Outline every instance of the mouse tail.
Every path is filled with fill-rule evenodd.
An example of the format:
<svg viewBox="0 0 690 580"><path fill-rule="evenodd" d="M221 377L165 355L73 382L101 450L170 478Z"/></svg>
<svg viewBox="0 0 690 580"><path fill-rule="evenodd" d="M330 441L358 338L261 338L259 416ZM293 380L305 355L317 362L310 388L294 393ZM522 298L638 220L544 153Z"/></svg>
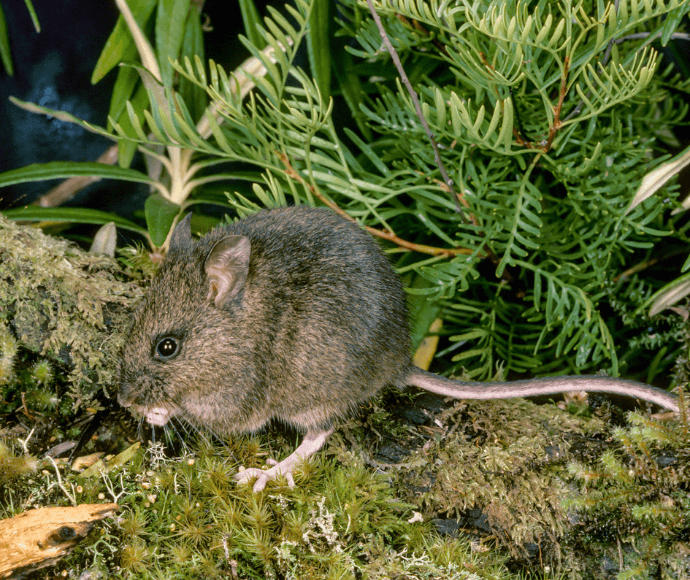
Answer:
<svg viewBox="0 0 690 580"><path fill-rule="evenodd" d="M425 371L413 365L405 378L405 384L418 387L433 393L459 399L484 400L537 396L576 391L601 392L622 395L648 401L675 412L679 412L677 398L666 391L634 381L602 376L562 376L504 382L469 382L450 379Z"/></svg>

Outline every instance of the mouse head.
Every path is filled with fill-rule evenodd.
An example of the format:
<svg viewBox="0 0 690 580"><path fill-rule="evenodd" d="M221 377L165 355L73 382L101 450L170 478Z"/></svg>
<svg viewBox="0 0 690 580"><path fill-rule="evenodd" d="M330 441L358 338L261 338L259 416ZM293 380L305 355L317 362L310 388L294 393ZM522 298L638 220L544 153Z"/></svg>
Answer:
<svg viewBox="0 0 690 580"><path fill-rule="evenodd" d="M231 396L218 387L219 377L227 377L229 371L242 365L242 327L238 313L242 308L242 299L247 281L251 248L248 237L224 234L223 229L215 230L198 242L192 239L189 214L174 230L167 255L134 319L129 340L123 350L120 367L119 403L141 414L151 425L165 425L172 416L179 416L198 426L212 423L220 405L232 404Z"/></svg>

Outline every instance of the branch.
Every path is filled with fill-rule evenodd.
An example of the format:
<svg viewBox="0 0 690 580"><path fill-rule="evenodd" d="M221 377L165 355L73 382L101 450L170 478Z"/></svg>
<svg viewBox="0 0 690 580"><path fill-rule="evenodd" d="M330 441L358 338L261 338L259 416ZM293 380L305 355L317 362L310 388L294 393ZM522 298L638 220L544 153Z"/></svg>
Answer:
<svg viewBox="0 0 690 580"><path fill-rule="evenodd" d="M363 227L372 235L386 240L404 249L421 253L437 256L441 255L449 257L465 254L471 254L472 250L464 248L441 248L417 244L401 239L392 232L380 230L367 226ZM299 173L291 164L287 156L283 153L276 151L276 154L286 169L286 176L295 180L310 191L315 196L327 206L344 218L355 223L359 223L357 221L334 202L324 196L314 185L307 183Z"/></svg>
<svg viewBox="0 0 690 580"><path fill-rule="evenodd" d="M567 94L567 81L569 70L569 58L565 56L558 101L557 104L554 108L554 120L549 130L549 136L542 150L545 153L549 151L556 136L562 125L560 117L566 94Z"/></svg>
<svg viewBox="0 0 690 580"><path fill-rule="evenodd" d="M451 193L458 213L462 213L462 210L457 200L457 194L453 187L453 182L447 173L441 159L439 149L434 135L431 131L422 111L417 94L413 88L403 68L399 57L385 31L380 18L373 5L372 0L367 0L368 5L375 22L378 28L383 41L399 73L401 79L411 97L417 115L431 143L434 153L434 158L446 185Z"/></svg>

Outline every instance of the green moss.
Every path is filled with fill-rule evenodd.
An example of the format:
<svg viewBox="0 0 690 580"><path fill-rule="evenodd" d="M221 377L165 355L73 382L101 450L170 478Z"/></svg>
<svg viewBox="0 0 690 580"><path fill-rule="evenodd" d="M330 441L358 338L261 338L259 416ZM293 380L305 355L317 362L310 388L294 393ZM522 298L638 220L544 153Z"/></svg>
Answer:
<svg viewBox="0 0 690 580"><path fill-rule="evenodd" d="M0 344L0 385L13 372L7 361L13 358L14 339L17 347L22 347L67 369L67 394L75 410L98 404L98 395L111 393L116 367L113 363L123 343L129 310L142 295L142 290L134 283L125 281L117 262L107 256L85 252L69 242L44 235L39 229L19 226L0 217L0 324L4 324ZM33 368L34 382L47 384L50 373L46 361Z"/></svg>
<svg viewBox="0 0 690 580"><path fill-rule="evenodd" d="M321 580L325 578L426 579L514 578L503 566L506 557L475 551L467 540L437 537L430 524L413 520L413 507L397 499L386 476L374 473L355 461L347 465L319 456L296 473L296 487L291 489L281 480L259 494L252 493L251 486L237 486L231 476L239 467L236 455L255 460L248 452L259 447L263 457L281 455L293 442L272 434L259 437L235 439L226 446L212 446L203 441L189 445L187 456L179 459L164 459L157 448L136 455L136 461L146 460L144 465L132 461L121 470L83 484L81 501L89 501L105 491L105 502L116 494L122 507L116 519L105 524L83 549L72 555L59 566L73 570L105 568L113 578L155 579L212 578L292 578ZM67 486L73 475L63 473Z"/></svg>
<svg viewBox="0 0 690 580"><path fill-rule="evenodd" d="M34 473L38 465L36 458L26 454L18 454L5 444L0 441L0 486L4 486L13 480L25 475Z"/></svg>
<svg viewBox="0 0 690 580"><path fill-rule="evenodd" d="M569 498L565 505L578 511L580 536L569 535L569 543L577 552L589 555L585 562L600 561L607 557L619 563L618 580L651 578L678 579L690 577L690 562L687 541L690 535L690 424L687 414L676 424L662 424L643 414L631 413L628 426L614 429L612 435L613 447L600 455L595 462L572 462L568 468L580 485L579 493Z"/></svg>

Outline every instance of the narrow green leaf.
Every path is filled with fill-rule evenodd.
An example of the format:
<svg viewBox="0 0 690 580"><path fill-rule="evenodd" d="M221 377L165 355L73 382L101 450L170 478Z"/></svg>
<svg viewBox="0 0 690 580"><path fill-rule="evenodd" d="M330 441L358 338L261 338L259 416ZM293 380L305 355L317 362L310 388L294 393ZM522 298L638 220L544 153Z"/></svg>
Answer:
<svg viewBox="0 0 690 580"><path fill-rule="evenodd" d="M76 176L88 176L144 183L154 183L149 177L135 170L93 162L63 162L57 161L40 164L33 164L0 174L0 187L5 187L13 184L71 177Z"/></svg>
<svg viewBox="0 0 690 580"><path fill-rule="evenodd" d="M171 88L174 71L171 61L178 60L185 33L185 28L190 7L190 0L159 0L156 21L156 49L163 85Z"/></svg>
<svg viewBox="0 0 690 580"><path fill-rule="evenodd" d="M102 225L113 221L117 227L138 233L146 236L146 229L137 224L115 214L86 208L66 207L45 208L38 206L29 205L21 208L0 211L7 219L27 221L43 221L77 223L85 223Z"/></svg>
<svg viewBox="0 0 690 580"><path fill-rule="evenodd" d="M140 141L145 142L149 140L145 132L139 117L136 112L132 103L128 101L126 105L128 115L129 125L133 130L136 136ZM146 108L141 110L141 116L145 117ZM124 129L117 124L116 130L118 126L122 130Z"/></svg>
<svg viewBox="0 0 690 580"><path fill-rule="evenodd" d="M346 127L344 130L348 136L353 142L379 171L383 175L389 175L390 171L387 166L368 144L363 141L352 131Z"/></svg>
<svg viewBox="0 0 690 580"><path fill-rule="evenodd" d="M333 2L329 0L313 0L312 10L309 19L309 27L307 37L307 51L312 73L319 91L324 102L328 101L330 97L331 65L332 61L329 28L332 18L330 12Z"/></svg>
<svg viewBox="0 0 690 580"><path fill-rule="evenodd" d="M665 47L670 39L672 34L676 31L682 20L688 12L688 5L681 5L667 13L661 29L662 34L661 37L661 44Z"/></svg>
<svg viewBox="0 0 690 580"><path fill-rule="evenodd" d="M200 66L203 74L205 58L204 41L201 18L201 14L197 5L191 4L189 10L181 52L181 61L188 62L190 67L192 59ZM195 123L200 120L208 104L208 96L205 90L181 74L177 92L184 101Z"/></svg>
<svg viewBox="0 0 690 580"><path fill-rule="evenodd" d="M14 71L12 62L9 38L6 21L2 7L0 3L0 58L8 75L12 76Z"/></svg>
<svg viewBox="0 0 690 580"><path fill-rule="evenodd" d="M541 29L538 33L534 43L537 46L541 45L543 41L549 33L551 29L553 18L551 13L549 13L546 18L543 24Z"/></svg>
<svg viewBox="0 0 690 580"><path fill-rule="evenodd" d="M368 140L372 140L372 132L366 121L361 109L364 100L365 94L360 81L360 77L357 73L353 61L352 56L345 48L345 43L343 39L335 38L331 40L334 46L332 51L333 63L333 71L340 90L350 110L350 113L355 120L361 134Z"/></svg>
<svg viewBox="0 0 690 580"><path fill-rule="evenodd" d="M175 218L179 213L181 209L179 205L173 203L158 194L155 194L148 197L145 203L145 213L147 226L151 241L155 247L160 247L164 244Z"/></svg>
<svg viewBox="0 0 690 580"><path fill-rule="evenodd" d="M140 78L137 70L132 67L123 66L119 68L115 84L112 93L108 116L119 123L126 109L126 103L131 97ZM108 128L112 128L109 123Z"/></svg>
<svg viewBox="0 0 690 580"><path fill-rule="evenodd" d="M122 61L135 58L137 54L135 43L122 15L120 15L114 28L105 45L92 74L91 83L95 84L100 80L114 67ZM141 29L145 27L158 0L138 0L134 2L130 0L133 16Z"/></svg>
<svg viewBox="0 0 690 580"><path fill-rule="evenodd" d="M40 33L41 27L35 10L31 0L24 0L26 6L32 20L35 30Z"/></svg>
<svg viewBox="0 0 690 580"><path fill-rule="evenodd" d="M147 140L140 127L135 128L131 120L131 114L137 115L138 111L143 117L143 111L149 104L148 94L143 84L140 84L131 100L125 103L125 109L121 114L117 122L118 125L126 134L134 139L140 139ZM122 167L129 167L133 157L137 149L137 143L121 139L118 143L119 149L118 164Z"/></svg>
<svg viewBox="0 0 690 580"><path fill-rule="evenodd" d="M502 146L507 151L511 151L513 129L514 125L512 99L508 98L502 101L503 105L503 119L501 128L498 136L495 143Z"/></svg>
<svg viewBox="0 0 690 580"><path fill-rule="evenodd" d="M266 42L260 34L258 30L262 23L259 13L253 0L239 0L239 4L246 36L254 46L261 50L266 46Z"/></svg>
<svg viewBox="0 0 690 580"><path fill-rule="evenodd" d="M565 25L565 19L561 19L558 23L554 32L552 36L547 45L548 48L552 48L553 46L557 44L560 39L564 29Z"/></svg>
<svg viewBox="0 0 690 580"><path fill-rule="evenodd" d="M112 140L116 140L114 136L106 130L102 128L86 122L66 112L47 108L28 102L22 101L13 97L9 97L10 101L17 106L25 110L35 113L47 115L66 122L75 124L90 132L100 135Z"/></svg>

